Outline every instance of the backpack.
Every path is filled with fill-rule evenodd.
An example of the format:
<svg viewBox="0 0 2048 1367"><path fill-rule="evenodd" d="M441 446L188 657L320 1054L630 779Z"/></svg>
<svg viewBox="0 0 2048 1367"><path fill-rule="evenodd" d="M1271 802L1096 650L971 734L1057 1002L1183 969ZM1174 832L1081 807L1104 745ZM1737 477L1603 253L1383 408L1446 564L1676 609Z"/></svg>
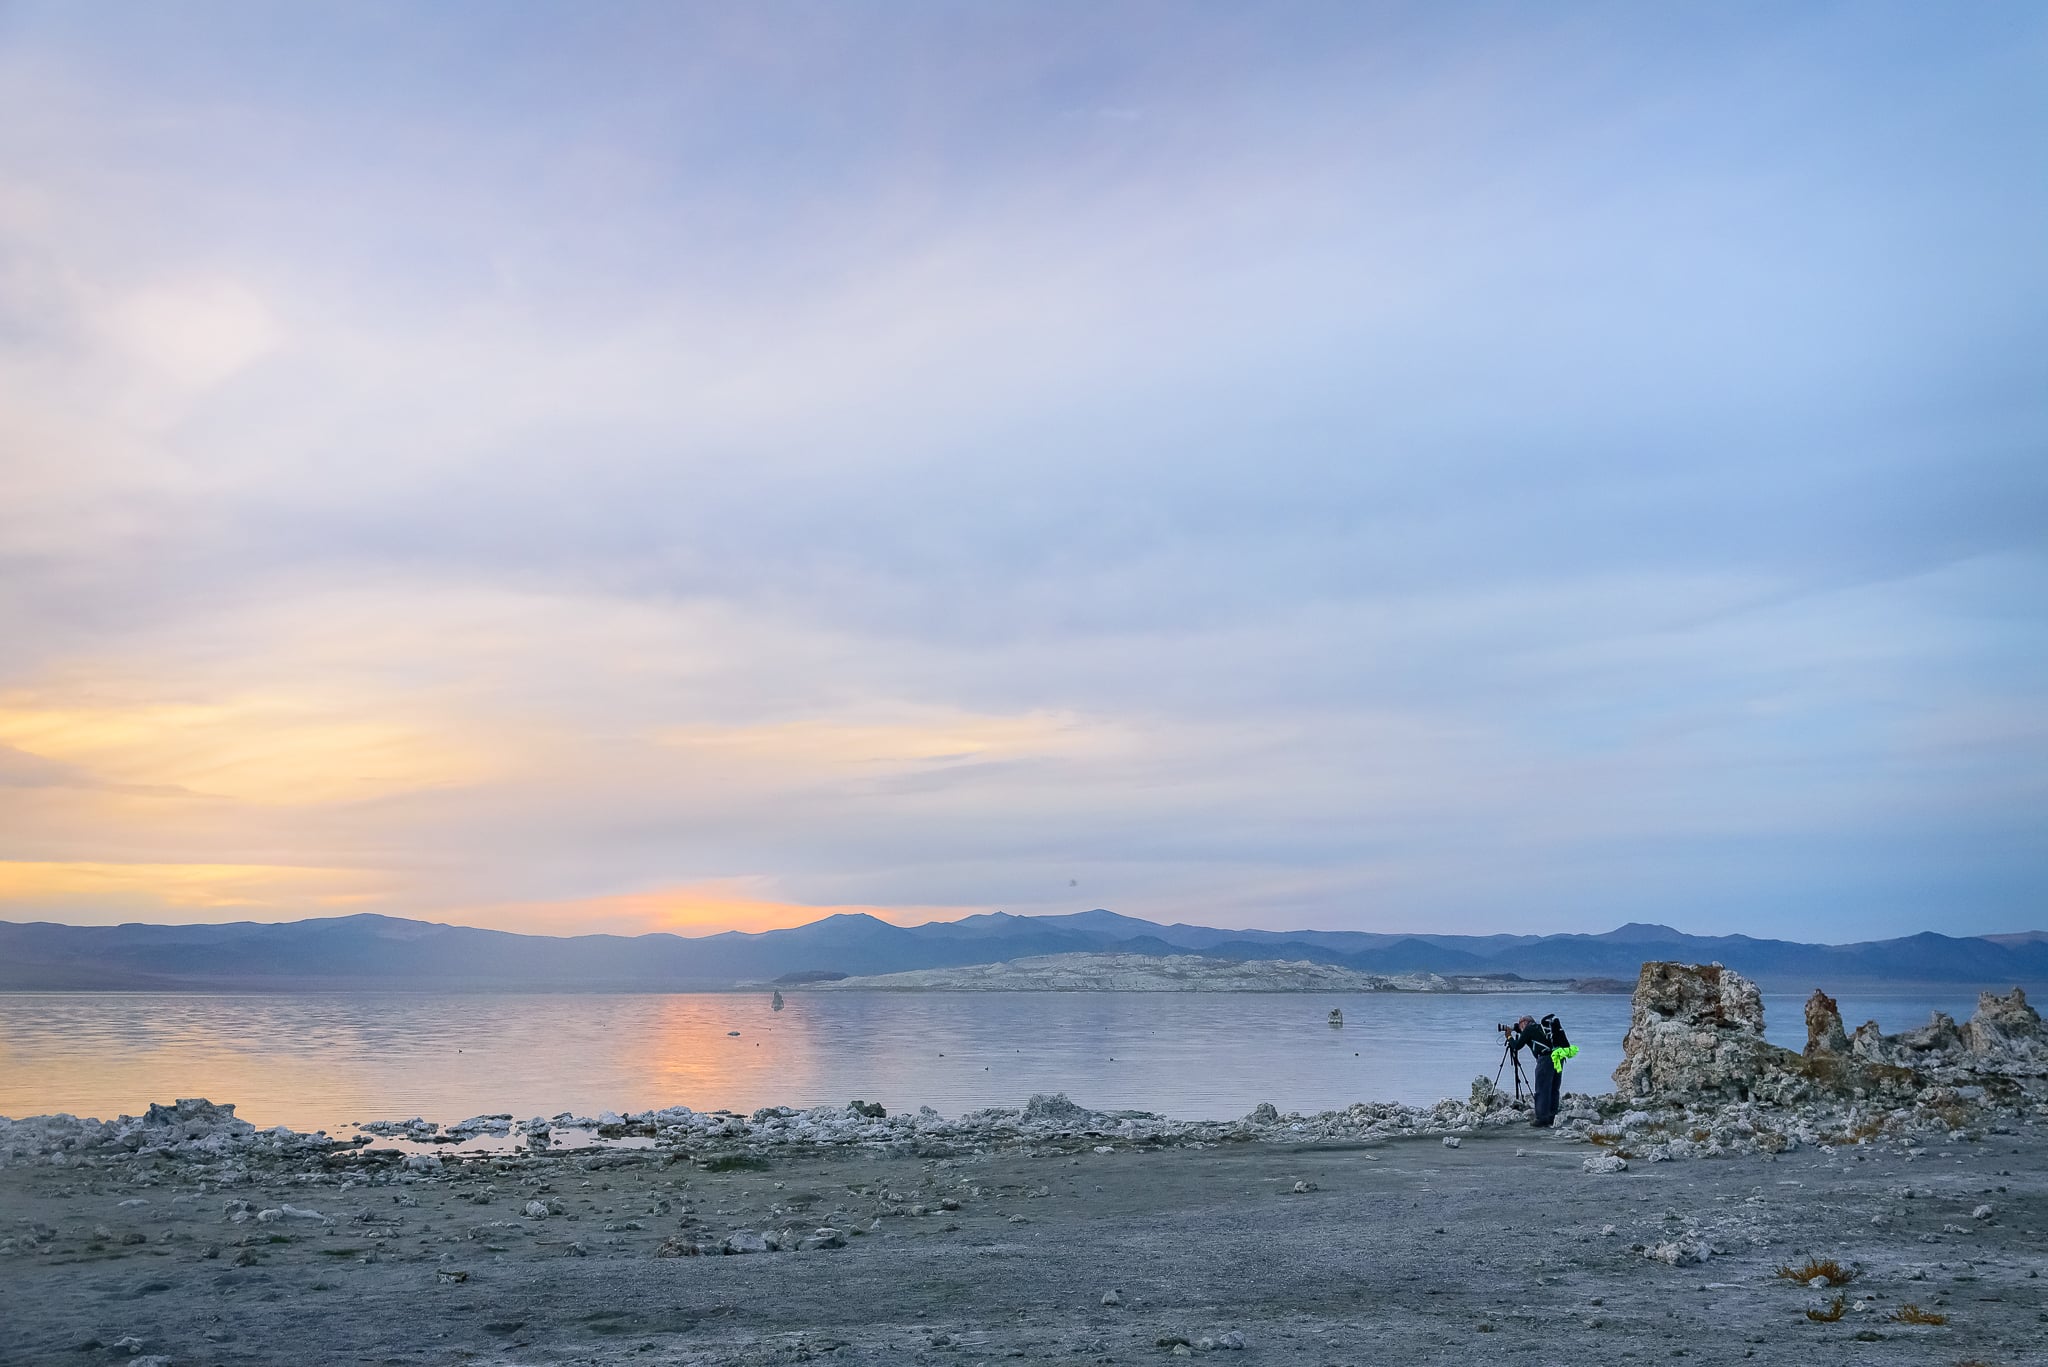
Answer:
<svg viewBox="0 0 2048 1367"><path fill-rule="evenodd" d="M1569 1047L1570 1042L1562 1024L1556 1015L1550 1014L1542 1018L1541 1024L1548 1037L1552 1048Z"/></svg>

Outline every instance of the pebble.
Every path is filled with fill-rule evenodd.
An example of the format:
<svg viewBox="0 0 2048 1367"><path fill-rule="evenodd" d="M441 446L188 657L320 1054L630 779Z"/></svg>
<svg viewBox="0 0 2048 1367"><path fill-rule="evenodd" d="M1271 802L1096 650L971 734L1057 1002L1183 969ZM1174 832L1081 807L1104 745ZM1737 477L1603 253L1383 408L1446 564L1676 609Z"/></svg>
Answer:
<svg viewBox="0 0 2048 1367"><path fill-rule="evenodd" d="M1112 1289L1103 1294L1101 1298L1101 1305L1108 1307L1118 1307L1124 1305L1124 1300L1118 1290Z"/></svg>
<svg viewBox="0 0 2048 1367"><path fill-rule="evenodd" d="M285 1220L297 1220L331 1225L335 1222L332 1218L312 1209L298 1207L285 1203L276 1208L266 1209L258 1212L256 1217L259 1223L269 1224Z"/></svg>

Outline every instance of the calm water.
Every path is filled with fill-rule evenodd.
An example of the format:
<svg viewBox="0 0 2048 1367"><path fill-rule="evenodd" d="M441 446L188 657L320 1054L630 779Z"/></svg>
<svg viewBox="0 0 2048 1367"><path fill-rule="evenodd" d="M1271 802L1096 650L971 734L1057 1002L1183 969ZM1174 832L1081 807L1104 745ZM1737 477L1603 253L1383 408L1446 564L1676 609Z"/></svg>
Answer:
<svg viewBox="0 0 2048 1367"><path fill-rule="evenodd" d="M1267 1100L1284 1110L1324 1110L1367 1099L1422 1103L1465 1091L1475 1074L1493 1075L1501 1055L1492 1022L1556 1010L1583 1053L1566 1072L1569 1090L1607 1090L1629 1014L1627 996L1332 994L791 994L778 1014L765 996L721 994L427 996L365 993L306 995L0 994L0 1115L65 1112L107 1117L185 1095L233 1102L256 1124L335 1129L352 1121L420 1115L446 1123L479 1113L624 1112L684 1103L699 1110L880 1100L892 1110L928 1104L949 1115L1059 1090L1096 1109L1146 1109L1179 1118L1232 1118ZM1924 1022L1934 1008L1963 1018L1975 1009L1975 990L1841 998L1849 1026L1874 1016L1888 1032ZM1804 1044L1801 997L1767 997L1770 1037L1795 1048ZM1325 1024L1331 1006L1343 1008L1344 1028Z"/></svg>

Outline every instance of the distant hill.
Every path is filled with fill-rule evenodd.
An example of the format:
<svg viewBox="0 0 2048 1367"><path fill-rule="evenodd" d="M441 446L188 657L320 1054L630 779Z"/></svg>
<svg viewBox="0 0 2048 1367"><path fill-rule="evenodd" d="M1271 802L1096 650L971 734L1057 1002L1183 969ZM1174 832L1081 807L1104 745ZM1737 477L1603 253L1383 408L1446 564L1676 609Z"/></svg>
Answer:
<svg viewBox="0 0 2048 1367"><path fill-rule="evenodd" d="M2048 936L2040 932L1953 938L1930 932L1898 939L1841 945L1685 934L1664 926L1633 923L1599 935L1468 936L1316 931L1278 932L1160 924L1097 910L1061 916L983 915L905 928L863 914L832 915L803 927L752 934L543 937L368 915L273 924L73 926L0 922L0 990L240 989L289 991L366 988L436 990L698 990L838 975L859 976L1005 962L1026 957L1076 953L1205 956L1239 962L1268 960L1316 963L1372 974L1516 975L1533 979L1633 979L1644 960L1721 961L1776 991L1886 983L1972 984L1985 987L2048 982Z"/></svg>

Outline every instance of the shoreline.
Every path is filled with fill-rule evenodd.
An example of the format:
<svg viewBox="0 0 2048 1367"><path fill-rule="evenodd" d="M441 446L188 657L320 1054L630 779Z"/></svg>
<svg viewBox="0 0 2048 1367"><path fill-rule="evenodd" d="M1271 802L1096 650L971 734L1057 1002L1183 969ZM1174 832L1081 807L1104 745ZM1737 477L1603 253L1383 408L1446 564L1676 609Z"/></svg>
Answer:
<svg viewBox="0 0 2048 1367"><path fill-rule="evenodd" d="M1734 1134L1742 1105L1600 1115L1565 1132L1533 1130L1514 1112L1458 1134L1389 1133L1357 1140L1296 1129L1322 1117L1259 1116L1246 1140L1105 1138L1127 1119L1043 1097L1036 1114L985 1127L999 1143L771 1142L796 1116L731 1117L745 1132L684 1145L433 1155L233 1131L221 1106L158 1108L156 1145L94 1147L62 1163L14 1161L22 1121L0 1127L0 1365L129 1362L140 1367L252 1367L284 1361L540 1364L966 1364L1020 1357L1080 1365L1223 1353L1230 1364L1545 1363L1686 1355L1713 1361L1787 1361L1854 1351L1856 1363L2028 1362L2045 1306L2038 1271L2048 1252L2048 1106L1975 1107L1967 1118L1915 1106L1895 1124L1709 1156L1685 1126L1702 1117ZM1851 1278L1841 1289L1788 1282L1779 1267L1835 1258ZM1908 1304L1942 1324L1902 1322Z"/></svg>
<svg viewBox="0 0 2048 1367"><path fill-rule="evenodd" d="M1435 1104L1366 1103L1305 1115L1261 1105L1236 1120L1174 1121L1146 1111L1095 1111L1058 1093L950 1117L856 1101L837 1107L694 1110L365 1122L349 1139L253 1126L227 1105L189 1098L110 1121L50 1115L0 1124L0 1364L101 1363L110 1351L141 1367L363 1360L398 1367L666 1362L767 1367L812 1360L926 1367L1011 1356L1095 1365L1221 1353L1252 1363L1499 1363L1506 1367L1657 1356L1798 1361L1850 1352L1859 1365L2035 1362L2048 1308L2048 1034L2022 992L1981 995L1975 1015L1885 1036L1872 1021L1850 1034L1826 993L1807 999L1805 1053L1769 1044L1756 986L1719 966L1648 962L1640 973L1615 1094L1566 1093L1554 1127L1539 1129L1488 1076Z"/></svg>

